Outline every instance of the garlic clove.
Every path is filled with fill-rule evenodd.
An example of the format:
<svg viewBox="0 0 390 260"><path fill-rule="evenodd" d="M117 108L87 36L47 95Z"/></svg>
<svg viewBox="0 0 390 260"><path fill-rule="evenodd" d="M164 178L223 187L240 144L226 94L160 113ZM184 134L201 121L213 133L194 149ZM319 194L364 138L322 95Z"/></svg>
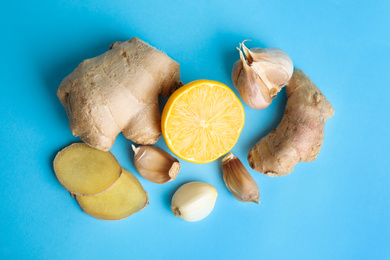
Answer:
<svg viewBox="0 0 390 260"><path fill-rule="evenodd" d="M222 159L223 167L223 178L226 185L236 199L242 202L252 202L259 203L259 198L260 194L259 189L257 184L245 167L240 160L231 153Z"/></svg>
<svg viewBox="0 0 390 260"><path fill-rule="evenodd" d="M234 64L232 74L232 80L234 85L237 86L237 83L243 68L243 64L241 60L239 60Z"/></svg>
<svg viewBox="0 0 390 260"><path fill-rule="evenodd" d="M181 218L186 221L193 222L199 221L203 219L209 215L213 209L218 195L217 191L214 186L206 183L198 182L191 182L183 185L177 190L173 196L172 201L171 209L174 215Z"/></svg>
<svg viewBox="0 0 390 260"><path fill-rule="evenodd" d="M135 147L133 144L132 146L134 153L134 161L135 167L142 177L150 181L155 183L162 184L171 181L175 179L181 167L179 161L168 153L161 149L157 147L153 146L143 146Z"/></svg>

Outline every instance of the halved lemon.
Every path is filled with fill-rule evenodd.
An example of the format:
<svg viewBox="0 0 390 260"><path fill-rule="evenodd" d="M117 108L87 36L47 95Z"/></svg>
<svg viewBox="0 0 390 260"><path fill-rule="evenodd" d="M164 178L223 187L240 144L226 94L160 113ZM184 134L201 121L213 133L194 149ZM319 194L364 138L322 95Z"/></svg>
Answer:
<svg viewBox="0 0 390 260"><path fill-rule="evenodd" d="M166 142L171 151L180 158L195 163L207 163L215 160L225 154L233 148L238 139L245 122L245 114L244 109L240 101L231 89L225 85L219 82L210 80L197 80L185 85L174 92L165 105L162 115L162 132Z"/></svg>

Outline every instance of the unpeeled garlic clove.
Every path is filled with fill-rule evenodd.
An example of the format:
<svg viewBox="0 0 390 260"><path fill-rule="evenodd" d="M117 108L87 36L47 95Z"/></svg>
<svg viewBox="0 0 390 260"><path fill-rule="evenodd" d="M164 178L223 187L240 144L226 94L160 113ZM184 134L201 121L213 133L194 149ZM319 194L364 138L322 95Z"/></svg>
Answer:
<svg viewBox="0 0 390 260"><path fill-rule="evenodd" d="M246 40L241 43L239 48L240 60L237 61L233 67L232 76L233 83L238 90L243 101L249 106L255 109L263 109L269 106L278 93L287 83L291 77L293 72L293 64L291 59L283 50L276 48L253 48L249 50L244 43Z"/></svg>
<svg viewBox="0 0 390 260"><path fill-rule="evenodd" d="M243 202L252 202L259 203L259 198L260 194L259 189L257 184L245 167L240 160L231 153L222 159L223 167L223 178L226 185L236 199Z"/></svg>
<svg viewBox="0 0 390 260"><path fill-rule="evenodd" d="M168 153L161 149L157 147L153 146L142 146L136 147L132 145L134 152L134 163L137 170L144 178L150 181L155 183L162 184L171 181L175 179L181 167L179 161Z"/></svg>
<svg viewBox="0 0 390 260"><path fill-rule="evenodd" d="M175 216L179 217L186 221L193 222L199 221L203 219L209 215L213 209L218 195L217 191L214 186L206 183L198 182L191 182L183 185L176 191L172 199L171 209Z"/></svg>

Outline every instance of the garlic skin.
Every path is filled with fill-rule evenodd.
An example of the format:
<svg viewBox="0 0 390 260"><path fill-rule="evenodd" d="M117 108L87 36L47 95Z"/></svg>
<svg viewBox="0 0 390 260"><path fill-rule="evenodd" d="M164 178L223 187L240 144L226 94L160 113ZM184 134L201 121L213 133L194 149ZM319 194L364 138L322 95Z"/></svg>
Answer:
<svg viewBox="0 0 390 260"><path fill-rule="evenodd" d="M133 144L132 146L134 153L134 161L135 167L141 176L150 181L155 183L162 184L171 181L175 179L181 167L179 161L168 153L161 149L157 147L153 146L143 146L135 147Z"/></svg>
<svg viewBox="0 0 390 260"><path fill-rule="evenodd" d="M225 183L227 187L236 199L242 202L254 202L259 204L259 200L260 194L259 189L257 184L245 167L240 160L231 153L230 152L227 156L222 159L223 167L223 178Z"/></svg>
<svg viewBox="0 0 390 260"><path fill-rule="evenodd" d="M209 215L213 209L218 195L217 191L214 186L206 183L198 182L190 182L183 185L177 190L173 196L172 201L171 209L175 216L179 217L186 221L190 222L194 222L199 221L203 219Z"/></svg>
<svg viewBox="0 0 390 260"><path fill-rule="evenodd" d="M269 106L280 90L285 86L292 76L293 72L293 63L291 59L283 50L276 48L253 48L249 50L244 43L246 40L240 43L239 49L240 59L233 65L232 78L233 83L238 90L241 97L246 104L252 108L257 109L263 109Z"/></svg>

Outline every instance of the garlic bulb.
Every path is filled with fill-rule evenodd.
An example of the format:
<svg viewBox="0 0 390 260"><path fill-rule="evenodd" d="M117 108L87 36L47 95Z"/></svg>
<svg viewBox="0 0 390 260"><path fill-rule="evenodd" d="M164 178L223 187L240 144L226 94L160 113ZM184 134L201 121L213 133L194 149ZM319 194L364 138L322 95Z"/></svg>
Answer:
<svg viewBox="0 0 390 260"><path fill-rule="evenodd" d="M183 185L176 191L172 199L171 209L175 216L179 217L187 221L192 222L200 221L209 215L213 209L215 204L218 193L214 186L206 183L198 182L191 182Z"/></svg>
<svg viewBox="0 0 390 260"><path fill-rule="evenodd" d="M179 161L168 153L161 149L157 147L153 146L140 146L136 148L134 145L132 147L134 151L134 163L137 170L144 178L152 182L160 184L165 183L171 181L175 179L181 167Z"/></svg>
<svg viewBox="0 0 390 260"><path fill-rule="evenodd" d="M232 79L235 86L238 90L241 97L247 105L255 109L263 109L269 106L280 90L285 86L292 76L293 72L293 63L291 59L283 50L276 48L253 48L250 50L243 44L246 40L241 43L239 49L240 59L234 65L232 73Z"/></svg>
<svg viewBox="0 0 390 260"><path fill-rule="evenodd" d="M226 157L222 159L223 167L223 178L226 185L236 199L243 202L254 202L258 204L260 195L258 185L247 170L240 160L231 153L229 153Z"/></svg>

